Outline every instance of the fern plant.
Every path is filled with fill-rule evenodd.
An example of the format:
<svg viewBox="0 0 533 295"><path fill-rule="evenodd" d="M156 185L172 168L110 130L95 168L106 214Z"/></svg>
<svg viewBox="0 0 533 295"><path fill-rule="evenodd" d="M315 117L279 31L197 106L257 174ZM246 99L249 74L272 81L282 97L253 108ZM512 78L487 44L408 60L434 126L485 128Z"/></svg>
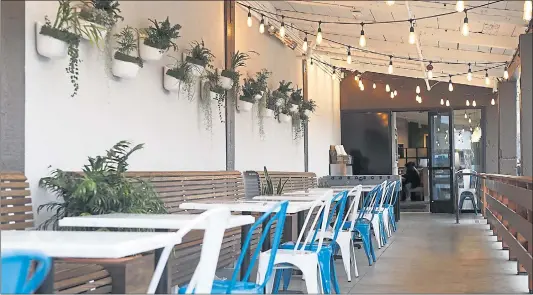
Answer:
<svg viewBox="0 0 533 295"><path fill-rule="evenodd" d="M114 36L116 39L118 47L116 52L114 56L115 59L133 63L137 64L141 67L143 67L143 62L141 58L137 56L133 56L132 53L136 51L138 47L136 42L138 41L136 36L135 31L132 27L126 25L119 34L115 34Z"/></svg>
<svg viewBox="0 0 533 295"><path fill-rule="evenodd" d="M58 169L53 170L50 176L42 178L39 183L40 186L55 194L59 200L38 206L38 212L45 211L54 212L51 217L39 225L39 229L58 229L58 221L65 217L114 213L167 213L164 205L151 185L147 182L138 178L126 177L125 173L128 169L128 160L133 153L143 148L143 144L133 146L129 141L120 141L107 151L105 155L87 158L89 163L82 168L82 172L69 172Z"/></svg>
<svg viewBox="0 0 533 295"><path fill-rule="evenodd" d="M177 44L173 41L180 37L179 32L181 25L177 24L171 25L169 21L169 17L167 17L165 21L159 22L156 20L148 19L153 24L143 31L146 33L146 39L144 40L144 44L158 49L162 52L167 52L171 47L175 52L178 48Z"/></svg>
<svg viewBox="0 0 533 295"><path fill-rule="evenodd" d="M205 47L204 41L202 39L201 43L195 40L191 45L191 49L189 51L189 56L185 57L187 62L205 67L212 68L211 64L215 57L209 48Z"/></svg>
<svg viewBox="0 0 533 295"><path fill-rule="evenodd" d="M186 61L177 61L172 67L167 70L166 75L173 77L178 80L178 83L184 83L179 88L183 87L183 90L187 93L189 101L194 98L194 77L193 77L191 64Z"/></svg>
<svg viewBox="0 0 533 295"><path fill-rule="evenodd" d="M265 165L264 168L264 176L265 180L263 184L262 185L261 191L261 195L274 195L274 191L276 196L277 195L281 195L285 186L285 185L289 179L288 178L284 181L280 178L276 187L274 188L273 182L270 176L266 167Z"/></svg>
<svg viewBox="0 0 533 295"><path fill-rule="evenodd" d="M241 75L238 69L246 66L246 62L251 58L250 53L259 54L255 51L243 52L238 51L233 53L231 57L231 61L229 69L223 70L220 75L232 79L233 83L231 94L231 98L235 103L239 97L240 89L241 89L240 84L240 79Z"/></svg>
<svg viewBox="0 0 533 295"><path fill-rule="evenodd" d="M293 104L299 105L301 104L303 100L302 89L297 88L293 90L289 97L290 102Z"/></svg>

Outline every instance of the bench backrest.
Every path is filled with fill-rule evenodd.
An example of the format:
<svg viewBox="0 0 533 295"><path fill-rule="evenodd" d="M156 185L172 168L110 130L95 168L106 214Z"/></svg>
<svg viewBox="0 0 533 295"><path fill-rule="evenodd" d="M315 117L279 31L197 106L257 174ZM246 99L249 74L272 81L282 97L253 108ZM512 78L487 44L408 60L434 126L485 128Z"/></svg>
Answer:
<svg viewBox="0 0 533 295"><path fill-rule="evenodd" d="M24 174L15 172L11 173L2 172L0 175L0 230L21 230L35 227L34 226L34 221L29 186L27 179Z"/></svg>
<svg viewBox="0 0 533 295"><path fill-rule="evenodd" d="M268 173L275 187L281 178L283 183L287 178L288 180L284 187L284 192L288 192L293 191L302 190L315 187L317 186L317 178L315 173L309 172L296 172L274 171L268 171ZM257 171L261 179L261 183L263 183L265 179L264 171Z"/></svg>

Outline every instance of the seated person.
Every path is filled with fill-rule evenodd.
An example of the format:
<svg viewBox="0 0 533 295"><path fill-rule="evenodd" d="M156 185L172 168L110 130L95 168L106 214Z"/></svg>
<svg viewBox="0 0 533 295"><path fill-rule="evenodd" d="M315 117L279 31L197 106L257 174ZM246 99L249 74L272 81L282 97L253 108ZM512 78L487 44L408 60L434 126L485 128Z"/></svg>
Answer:
<svg viewBox="0 0 533 295"><path fill-rule="evenodd" d="M402 194L401 201L405 201L406 197L407 191L418 187L421 186L421 179L417 169L416 168L414 163L413 162L409 162L405 164L406 171L404 175L402 175ZM414 201L413 197L411 196L410 195L411 201Z"/></svg>

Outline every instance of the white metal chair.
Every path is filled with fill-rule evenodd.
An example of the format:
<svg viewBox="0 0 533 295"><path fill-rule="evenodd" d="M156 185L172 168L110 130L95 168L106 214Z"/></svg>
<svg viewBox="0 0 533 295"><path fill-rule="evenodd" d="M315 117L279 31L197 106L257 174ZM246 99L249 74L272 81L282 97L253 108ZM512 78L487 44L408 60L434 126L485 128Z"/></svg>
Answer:
<svg viewBox="0 0 533 295"><path fill-rule="evenodd" d="M372 211L375 206L375 202L380 202L378 208L383 208L383 206L385 199L386 186L387 182L385 181L380 184L381 188L381 194L380 198L375 198L369 207L362 209L366 211L362 218L369 220L371 222L378 245L378 250L384 245L382 233L381 228L382 223L380 222L378 214L374 214Z"/></svg>
<svg viewBox="0 0 533 295"><path fill-rule="evenodd" d="M185 227L174 233L169 233L169 243L163 250L155 270L147 292L149 294L154 294L170 255L177 241L181 240L184 236L200 223L206 221L206 225L202 244L200 260L186 290L186 294L209 294L211 291L215 274L224 233L231 215L230 210L224 207L212 209L200 214Z"/></svg>
<svg viewBox="0 0 533 295"><path fill-rule="evenodd" d="M319 258L318 254L322 246L328 224L327 224L331 201L334 197L333 190L328 190L319 198L313 202L304 222L302 229L295 244L294 249L278 249L276 254L274 263L277 270L297 268L302 271L308 294L314 294L321 293L321 288L319 288L320 277L319 266ZM302 243L302 239L312 215L316 213L315 217L310 227L312 230L316 226L322 212L324 212L318 235L318 249L314 251L303 250L301 245L306 245L312 242L314 231L310 230ZM259 280L259 273L265 272L264 267L270 259L270 250L261 253L259 262L258 279ZM266 294L271 294L273 286L273 279L266 284Z"/></svg>

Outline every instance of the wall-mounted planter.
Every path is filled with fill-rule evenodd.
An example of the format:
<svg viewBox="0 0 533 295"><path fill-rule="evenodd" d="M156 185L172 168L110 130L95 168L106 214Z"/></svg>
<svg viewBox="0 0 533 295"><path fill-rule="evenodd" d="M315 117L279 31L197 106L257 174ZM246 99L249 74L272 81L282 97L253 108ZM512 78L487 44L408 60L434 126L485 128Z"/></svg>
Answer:
<svg viewBox="0 0 533 295"><path fill-rule="evenodd" d="M99 35L99 39L103 40L105 39L108 32L106 28L103 26L99 24L85 20L80 18L79 21L80 24L84 29L89 31L89 33L93 32L95 30L97 31ZM87 33L83 32L81 35L82 38L86 40L90 40L92 39Z"/></svg>
<svg viewBox="0 0 533 295"><path fill-rule="evenodd" d="M310 116L312 112L311 111L306 109L306 110L303 111L303 114L307 117L309 117Z"/></svg>
<svg viewBox="0 0 533 295"><path fill-rule="evenodd" d="M142 38L140 41L139 48L139 52L142 59L148 61L156 61L161 59L163 55L163 51L157 48L144 44L144 40Z"/></svg>
<svg viewBox="0 0 533 295"><path fill-rule="evenodd" d="M292 112L297 112L298 110L298 105L296 104L291 104L291 106L289 110Z"/></svg>
<svg viewBox="0 0 533 295"><path fill-rule="evenodd" d="M218 85L227 90L231 89L233 86L233 80L230 78L224 76L220 76L219 78Z"/></svg>
<svg viewBox="0 0 533 295"><path fill-rule="evenodd" d="M186 62L187 62L190 64L191 68L191 72L193 76L198 77L202 76L204 74L205 70L205 65L199 64L202 62L187 56L186 58Z"/></svg>
<svg viewBox="0 0 533 295"><path fill-rule="evenodd" d="M275 105L279 107L282 106L283 102L283 99L279 98L277 98L275 102Z"/></svg>
<svg viewBox="0 0 533 295"><path fill-rule="evenodd" d="M140 68L138 64L130 62L128 62L116 59L113 59L112 70L113 75L120 78L127 79L131 79L136 77Z"/></svg>
<svg viewBox="0 0 533 295"><path fill-rule="evenodd" d="M251 111L253 107L253 103L241 100L240 98L237 103L237 104L239 111L242 111L247 112Z"/></svg>
<svg viewBox="0 0 533 295"><path fill-rule="evenodd" d="M163 85L165 89L169 91L174 92L180 91L182 86L184 82L174 77L167 74L167 72L169 69L167 66L163 67Z"/></svg>
<svg viewBox="0 0 533 295"><path fill-rule="evenodd" d="M264 118L270 118L274 117L274 111L270 109L266 108L262 109L261 108L260 115Z"/></svg>
<svg viewBox="0 0 533 295"><path fill-rule="evenodd" d="M291 116L289 115L285 115L287 114L280 113L279 116L280 121L283 122L290 122L291 120Z"/></svg>
<svg viewBox="0 0 533 295"><path fill-rule="evenodd" d="M50 36L41 34L41 29L43 24L39 22L36 22L35 33L36 31L36 44L37 52L41 55L48 58L53 59L58 59L66 57L68 52L68 43Z"/></svg>
<svg viewBox="0 0 533 295"><path fill-rule="evenodd" d="M256 94L254 97L255 100L258 101L262 98L262 94Z"/></svg>

